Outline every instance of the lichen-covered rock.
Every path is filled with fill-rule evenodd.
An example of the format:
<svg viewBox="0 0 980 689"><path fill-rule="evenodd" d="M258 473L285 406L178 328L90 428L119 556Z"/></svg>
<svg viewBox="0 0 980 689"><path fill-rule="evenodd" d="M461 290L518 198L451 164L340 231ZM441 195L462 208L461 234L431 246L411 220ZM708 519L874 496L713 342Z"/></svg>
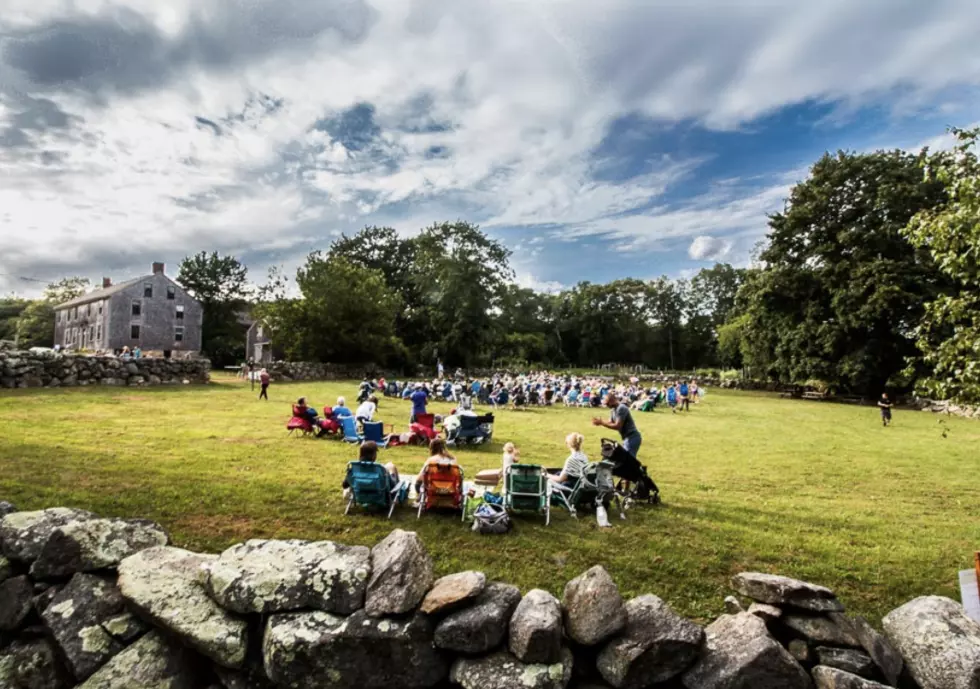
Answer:
<svg viewBox="0 0 980 689"><path fill-rule="evenodd" d="M434 686L446 677L448 666L446 658L433 647L431 623L425 616L417 614L406 619L371 618L363 609L346 618L319 611L270 615L266 627L263 642L263 654L266 673L275 684L293 689L388 689L392 687L411 689Z"/></svg>
<svg viewBox="0 0 980 689"><path fill-rule="evenodd" d="M737 614L745 611L740 601L734 596L729 595L724 598L724 609L727 614Z"/></svg>
<svg viewBox="0 0 980 689"><path fill-rule="evenodd" d="M115 567L125 558L147 548L166 545L169 539L165 530L154 522L147 520L105 519L98 518L88 520L76 521L54 529L39 553L31 568L31 575L37 579L47 579L67 577L77 572L89 572Z"/></svg>
<svg viewBox="0 0 980 689"><path fill-rule="evenodd" d="M283 612L309 608L349 615L362 607L370 570L370 551L367 547L339 545L328 541L272 540L251 540L227 549L216 559L202 565L201 572L205 586L212 597L224 608L238 613L260 613Z"/></svg>
<svg viewBox="0 0 980 689"><path fill-rule="evenodd" d="M28 641L16 641L0 652L0 686L4 689L64 689L70 685L60 669L53 646L47 639L33 639Z"/></svg>
<svg viewBox="0 0 980 689"><path fill-rule="evenodd" d="M904 662L902 657L890 642L880 634L862 617L851 618L851 629L865 650L871 657L881 672L883 677L893 686L899 686L899 679L903 674Z"/></svg>
<svg viewBox="0 0 980 689"><path fill-rule="evenodd" d="M124 648L123 644L107 632L102 626L104 622L123 612L125 603L118 589L111 583L97 576L79 573L75 575L68 584L56 594L42 615L45 625L59 647L70 671L78 681L83 681Z"/></svg>
<svg viewBox="0 0 980 689"><path fill-rule="evenodd" d="M597 666L604 679L614 687L625 689L640 689L671 679L686 670L697 659L706 635L700 626L678 615L659 596L645 595L631 600L626 604L627 624L621 636L612 639L598 655Z"/></svg>
<svg viewBox="0 0 980 689"><path fill-rule="evenodd" d="M839 669L821 665L819 665L813 669L812 674L816 689L889 689L885 685Z"/></svg>
<svg viewBox="0 0 980 689"><path fill-rule="evenodd" d="M522 662L508 652L499 652L485 657L472 659L463 658L457 659L451 668L450 680L466 689L564 689L571 679L573 658L569 649L562 649L560 662L552 664L528 664Z"/></svg>
<svg viewBox="0 0 980 689"><path fill-rule="evenodd" d="M765 623L754 615L747 613L736 615L723 615L706 628L706 647L700 658L682 677L683 685L689 689L809 689L812 685L810 677L794 658L768 634Z"/></svg>
<svg viewBox="0 0 980 689"><path fill-rule="evenodd" d="M0 501L0 518L12 513L18 511L16 507L12 503L5 501Z"/></svg>
<svg viewBox="0 0 980 689"><path fill-rule="evenodd" d="M849 627L840 625L827 617L819 616L791 615L783 615L780 620L781 624L786 628L815 645L825 645L860 648L861 644Z"/></svg>
<svg viewBox="0 0 980 689"><path fill-rule="evenodd" d="M788 643L786 647L791 656L801 664L809 667L815 662L815 654L808 643L801 639L793 639Z"/></svg>
<svg viewBox="0 0 980 689"><path fill-rule="evenodd" d="M434 579L432 561L423 543L416 533L396 529L374 547L371 552L372 573L367 587L365 609L370 616L400 615L411 611L417 607L431 587Z"/></svg>
<svg viewBox="0 0 980 689"><path fill-rule="evenodd" d="M821 612L843 611L843 606L830 589L787 577L757 572L744 572L734 576L731 581L732 587L739 593L758 602L784 606L790 606L805 610Z"/></svg>
<svg viewBox="0 0 980 689"><path fill-rule="evenodd" d="M874 664L870 656L860 650L818 646L815 650L817 661L821 665L841 670L849 673L871 679L874 675Z"/></svg>
<svg viewBox="0 0 980 689"><path fill-rule="evenodd" d="M485 573L473 571L468 571L445 576L437 580L430 591L426 594L420 607L420 611L429 615L436 616L448 613L466 604L481 593L487 584Z"/></svg>
<svg viewBox="0 0 980 689"><path fill-rule="evenodd" d="M540 589L533 589L523 597L511 617L509 628L509 651L523 663L551 665L560 661L562 636L562 613L559 601L549 593Z"/></svg>
<svg viewBox="0 0 980 689"><path fill-rule="evenodd" d="M126 611L102 621L101 626L110 636L123 642L128 643L139 637L150 629L149 625L135 615Z"/></svg>
<svg viewBox="0 0 980 689"><path fill-rule="evenodd" d="M598 644L622 630L626 624L627 617L622 598L614 581L604 568L597 565L567 583L564 590L562 601L565 629L568 636L578 643L586 646Z"/></svg>
<svg viewBox="0 0 980 689"><path fill-rule="evenodd" d="M166 640L157 632L150 632L113 658L76 689L196 689L200 686L201 668L197 667L190 652L178 645Z"/></svg>
<svg viewBox="0 0 980 689"><path fill-rule="evenodd" d="M219 681L219 688L224 689L275 689L275 685L269 680L260 660L240 670L231 670L216 665L212 669Z"/></svg>
<svg viewBox="0 0 980 689"><path fill-rule="evenodd" d="M474 601L471 606L450 614L435 627L434 642L437 647L462 653L473 654L485 653L496 648L502 644L507 634L509 621L521 599L521 594L517 587L492 581Z"/></svg>
<svg viewBox="0 0 980 689"><path fill-rule="evenodd" d="M755 615L767 623L779 620L783 614L783 610L776 606L768 604L753 602L748 609L748 613Z"/></svg>
<svg viewBox="0 0 980 689"><path fill-rule="evenodd" d="M39 593L35 586L35 594L33 598L33 607L38 615L42 615L50 603L63 587L63 585L52 585L45 588Z"/></svg>
<svg viewBox="0 0 980 689"><path fill-rule="evenodd" d="M9 578L13 575L13 569L12 564L7 558L0 554L0 582L2 582Z"/></svg>
<svg viewBox="0 0 980 689"><path fill-rule="evenodd" d="M961 605L948 598L936 596L924 596L913 600L887 614L882 620L885 634L902 656L911 675L923 689L977 689L980 685L980 626L966 615Z"/></svg>
<svg viewBox="0 0 980 689"><path fill-rule="evenodd" d="M233 668L241 666L244 660L247 646L247 627L245 622L220 607L208 595L199 578L200 566L216 557L165 546L144 550L124 560L119 566L118 586L126 600L144 617L153 623L180 636L201 653L227 667Z"/></svg>
<svg viewBox="0 0 980 689"><path fill-rule="evenodd" d="M52 508L44 510L27 512L13 512L0 519L0 540L4 555L12 561L29 564L36 560L49 537L55 529L72 523L97 518L92 513L82 510L67 508Z"/></svg>
<svg viewBox="0 0 980 689"><path fill-rule="evenodd" d="M19 576L7 579L0 584L0 631L12 631L20 627L31 611L33 600L33 588L27 576Z"/></svg>

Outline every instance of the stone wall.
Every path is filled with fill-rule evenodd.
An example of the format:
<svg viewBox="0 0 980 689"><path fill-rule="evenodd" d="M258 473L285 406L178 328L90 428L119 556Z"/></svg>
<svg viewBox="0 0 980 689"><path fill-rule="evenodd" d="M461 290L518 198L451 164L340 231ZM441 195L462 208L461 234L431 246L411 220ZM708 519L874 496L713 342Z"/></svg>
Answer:
<svg viewBox="0 0 980 689"><path fill-rule="evenodd" d="M274 380L287 381L348 380L359 380L365 377L374 378L384 374L384 371L374 364L339 364L312 362L301 362L275 361L266 367ZM394 373L389 375L394 378Z"/></svg>
<svg viewBox="0 0 980 689"><path fill-rule="evenodd" d="M208 383L211 363L205 359L188 359L184 360L148 358L126 361L113 357L86 356L48 351L26 351L4 350L0 352L0 388L66 387L91 385L134 386L191 383Z"/></svg>
<svg viewBox="0 0 980 689"><path fill-rule="evenodd" d="M980 685L980 628L953 600L932 596L915 599L885 616L882 635L863 619L846 615L842 604L828 588L770 574L742 572L731 579L735 595L725 598L726 613L705 628L676 614L664 600L650 593L625 602L607 571L596 565L566 584L560 601L543 589L526 592L471 571L434 579L432 561L418 535L397 529L372 548L327 542L250 540L213 556L171 547L163 527L145 520L104 519L82 510L58 508L26 513L0 502L0 654L0 687L40 689L266 689L400 689L462 687L466 689L549 689L614 687L618 689L881 689L888 686L928 689L972 689Z"/></svg>

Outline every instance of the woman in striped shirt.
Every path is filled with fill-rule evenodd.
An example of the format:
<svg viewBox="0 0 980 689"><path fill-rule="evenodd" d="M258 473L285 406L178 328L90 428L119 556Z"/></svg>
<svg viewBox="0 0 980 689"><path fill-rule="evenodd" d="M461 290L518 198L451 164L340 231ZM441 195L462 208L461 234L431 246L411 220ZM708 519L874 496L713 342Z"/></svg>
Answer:
<svg viewBox="0 0 980 689"><path fill-rule="evenodd" d="M566 438L566 446L570 449L571 453L566 460L563 469L559 475L550 474L550 479L567 486L574 486L582 474L588 464L588 458L581 449L585 438L580 433L571 433Z"/></svg>

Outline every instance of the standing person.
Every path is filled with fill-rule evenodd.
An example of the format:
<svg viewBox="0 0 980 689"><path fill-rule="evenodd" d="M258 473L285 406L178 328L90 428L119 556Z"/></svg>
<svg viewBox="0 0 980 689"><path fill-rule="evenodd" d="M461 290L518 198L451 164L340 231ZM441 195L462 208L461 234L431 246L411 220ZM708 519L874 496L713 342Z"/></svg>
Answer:
<svg viewBox="0 0 980 689"><path fill-rule="evenodd" d="M887 392L883 392L877 404L880 410L881 417L883 426L886 427L890 424L892 417L892 408L893 404L888 396Z"/></svg>
<svg viewBox="0 0 980 689"><path fill-rule="evenodd" d="M642 437L632 417L629 407L625 404L621 403L615 393L611 392L606 397L605 404L611 411L610 421L604 421L598 417L592 418L592 424L619 431L624 448L631 453L634 457L638 457L638 451L642 442Z"/></svg>
<svg viewBox="0 0 980 689"><path fill-rule="evenodd" d="M371 422L378 405L378 399L376 396L372 395L359 406L355 413L355 417L358 422L362 424L366 422Z"/></svg>
<svg viewBox="0 0 980 689"><path fill-rule="evenodd" d="M441 359L437 359L437 378L441 380L444 378L444 366Z"/></svg>
<svg viewBox="0 0 980 689"><path fill-rule="evenodd" d="M261 388L259 396L259 399L264 399L268 401L268 396L267 391L271 380L270 376L264 367L260 372L260 384Z"/></svg>
<svg viewBox="0 0 980 689"><path fill-rule="evenodd" d="M686 380L682 380L679 385L679 394L681 410L684 411L690 411L690 392L688 384Z"/></svg>
<svg viewBox="0 0 980 689"><path fill-rule="evenodd" d="M418 415L422 414L426 414L426 406L428 398L428 394L421 383L415 383L414 390L410 397L412 404L412 409L410 419L410 423L414 423L417 419Z"/></svg>

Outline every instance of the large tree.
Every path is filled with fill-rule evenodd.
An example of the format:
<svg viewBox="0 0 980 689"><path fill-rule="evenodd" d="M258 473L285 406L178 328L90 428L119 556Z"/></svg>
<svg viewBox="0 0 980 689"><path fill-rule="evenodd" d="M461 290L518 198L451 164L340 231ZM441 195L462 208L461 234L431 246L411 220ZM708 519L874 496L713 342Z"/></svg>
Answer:
<svg viewBox="0 0 980 689"><path fill-rule="evenodd" d="M976 145L980 129L953 130L960 143L954 151L936 154L923 161L927 177L934 177L946 187L947 201L936 208L923 210L913 218L905 232L912 243L932 256L940 270L956 287L929 303L916 331L917 344L923 355L926 374L920 382L920 390L931 397L975 404L980 402L980 167L976 154Z"/></svg>
<svg viewBox="0 0 980 689"><path fill-rule="evenodd" d="M746 288L745 335L753 340L750 350L756 365L763 364L767 375L789 383L819 378L830 386L873 395L889 382L897 383L907 357L915 353L913 332L924 312L924 305L944 289L946 282L926 250L913 247L901 232L915 213L937 206L946 196L941 184L921 173L922 156L898 151L870 153L825 155L813 166L809 178L793 187L786 210L771 216L767 247L759 256L766 268Z"/></svg>
<svg viewBox="0 0 980 689"><path fill-rule="evenodd" d="M218 366L239 362L245 357L245 332L240 318L248 309L249 287L247 279L247 268L234 257L201 251L196 255L184 258L180 265L177 280L187 291L201 303L204 311L202 333L202 351Z"/></svg>
<svg viewBox="0 0 980 689"><path fill-rule="evenodd" d="M20 347L54 347L55 313L54 309L57 305L83 295L88 290L90 283L88 279L75 276L64 278L57 282L48 284L44 291L42 299L30 302L19 315L16 326L16 339Z"/></svg>
<svg viewBox="0 0 980 689"><path fill-rule="evenodd" d="M398 295L386 285L382 271L365 268L343 258L312 252L297 272L296 282L301 294L299 299L279 298L268 301L262 307L262 314L272 322L276 338L290 359L344 363L385 362L390 358L401 356L401 344L395 334L395 320L402 303Z"/></svg>

